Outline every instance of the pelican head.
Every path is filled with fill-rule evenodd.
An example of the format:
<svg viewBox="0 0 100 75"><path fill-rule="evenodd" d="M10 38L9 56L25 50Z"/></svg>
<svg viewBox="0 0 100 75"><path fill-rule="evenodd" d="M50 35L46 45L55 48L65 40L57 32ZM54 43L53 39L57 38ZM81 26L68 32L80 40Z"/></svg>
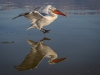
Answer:
<svg viewBox="0 0 100 75"><path fill-rule="evenodd" d="M58 10L54 7L51 7L50 9L54 14L63 15L61 16L66 16L67 18L67 15Z"/></svg>

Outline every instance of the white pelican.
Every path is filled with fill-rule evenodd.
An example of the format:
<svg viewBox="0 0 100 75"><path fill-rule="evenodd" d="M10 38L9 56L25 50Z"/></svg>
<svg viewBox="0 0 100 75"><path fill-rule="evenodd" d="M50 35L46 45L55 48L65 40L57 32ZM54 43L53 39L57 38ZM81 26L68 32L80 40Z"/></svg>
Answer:
<svg viewBox="0 0 100 75"><path fill-rule="evenodd" d="M33 28L36 28L43 32L43 33L47 33L51 30L47 30L43 29L43 27L48 25L54 21L56 18L57 20L58 15L57 14L64 16L68 17L67 16L67 15L64 14L51 5L46 5L48 6L39 7L41 8L38 7L33 10L35 11L24 13L21 14L16 17L12 18L14 19L18 17L24 16L24 17L28 18L31 22L32 25L26 30Z"/></svg>
<svg viewBox="0 0 100 75"><path fill-rule="evenodd" d="M42 39L41 41L37 42L31 40L27 40L27 41L32 47L30 53L29 53L21 64L17 66L14 67L20 71L29 70L36 68L37 68L37 67L41 61L42 61L44 57L49 58L50 58L48 62L50 64L55 64L62 61L66 59L67 58L63 58L55 59L58 57L56 52L53 51L55 50L53 50L48 46L45 44L43 44L44 39L45 40L50 40L47 38Z"/></svg>

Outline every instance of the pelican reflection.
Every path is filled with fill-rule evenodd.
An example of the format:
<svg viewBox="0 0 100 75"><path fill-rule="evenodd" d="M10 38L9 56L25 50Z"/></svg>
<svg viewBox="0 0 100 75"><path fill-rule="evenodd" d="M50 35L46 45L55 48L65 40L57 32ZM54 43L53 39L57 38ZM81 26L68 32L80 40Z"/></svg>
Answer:
<svg viewBox="0 0 100 75"><path fill-rule="evenodd" d="M66 59L67 58L63 58L55 59L58 57L57 53L48 46L42 42L45 40L51 40L48 38L44 38L38 42L36 42L32 40L27 39L27 42L32 46L31 49L30 53L29 53L21 64L17 66L14 67L20 71L29 70L36 68L37 68L37 67L41 61L42 61L44 57L49 58L49 59L48 63L51 64L55 64L62 61Z"/></svg>

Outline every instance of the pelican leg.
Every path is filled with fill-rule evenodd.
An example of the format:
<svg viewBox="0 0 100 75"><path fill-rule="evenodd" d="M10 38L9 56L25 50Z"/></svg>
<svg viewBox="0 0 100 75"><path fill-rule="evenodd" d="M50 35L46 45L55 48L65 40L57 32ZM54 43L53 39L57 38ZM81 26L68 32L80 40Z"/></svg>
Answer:
<svg viewBox="0 0 100 75"><path fill-rule="evenodd" d="M52 30L48 30L41 28L42 32L45 34L46 33L50 33L48 32Z"/></svg>
<svg viewBox="0 0 100 75"><path fill-rule="evenodd" d="M45 31L41 29L40 31L44 33Z"/></svg>

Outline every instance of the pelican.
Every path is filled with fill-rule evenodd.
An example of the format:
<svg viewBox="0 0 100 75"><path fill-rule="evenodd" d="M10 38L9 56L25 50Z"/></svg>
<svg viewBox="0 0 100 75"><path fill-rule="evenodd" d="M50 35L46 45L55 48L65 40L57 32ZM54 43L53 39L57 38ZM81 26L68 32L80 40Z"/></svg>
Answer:
<svg viewBox="0 0 100 75"><path fill-rule="evenodd" d="M30 12L24 13L21 14L16 17L13 18L13 19L23 16L27 18L31 21L31 25L27 30L31 29L32 28L36 28L43 32L45 35L45 33L49 33L50 30L43 29L44 26L48 26L50 24L55 20L57 19L58 15L66 16L67 18L67 15L61 12L51 5L45 5L47 6L39 7L35 8L34 11Z"/></svg>
<svg viewBox="0 0 100 75"><path fill-rule="evenodd" d="M38 42L36 42L32 40L27 39L27 41L32 47L30 53L29 53L21 64L17 66L14 67L20 71L29 70L31 70L38 67L39 63L42 61L44 57L49 58L49 59L48 63L51 64L55 64L62 61L66 59L67 58L61 58L57 59L58 56L56 52L53 52L55 51L51 49L51 48L42 42L45 40L51 40L48 38L44 38Z"/></svg>

